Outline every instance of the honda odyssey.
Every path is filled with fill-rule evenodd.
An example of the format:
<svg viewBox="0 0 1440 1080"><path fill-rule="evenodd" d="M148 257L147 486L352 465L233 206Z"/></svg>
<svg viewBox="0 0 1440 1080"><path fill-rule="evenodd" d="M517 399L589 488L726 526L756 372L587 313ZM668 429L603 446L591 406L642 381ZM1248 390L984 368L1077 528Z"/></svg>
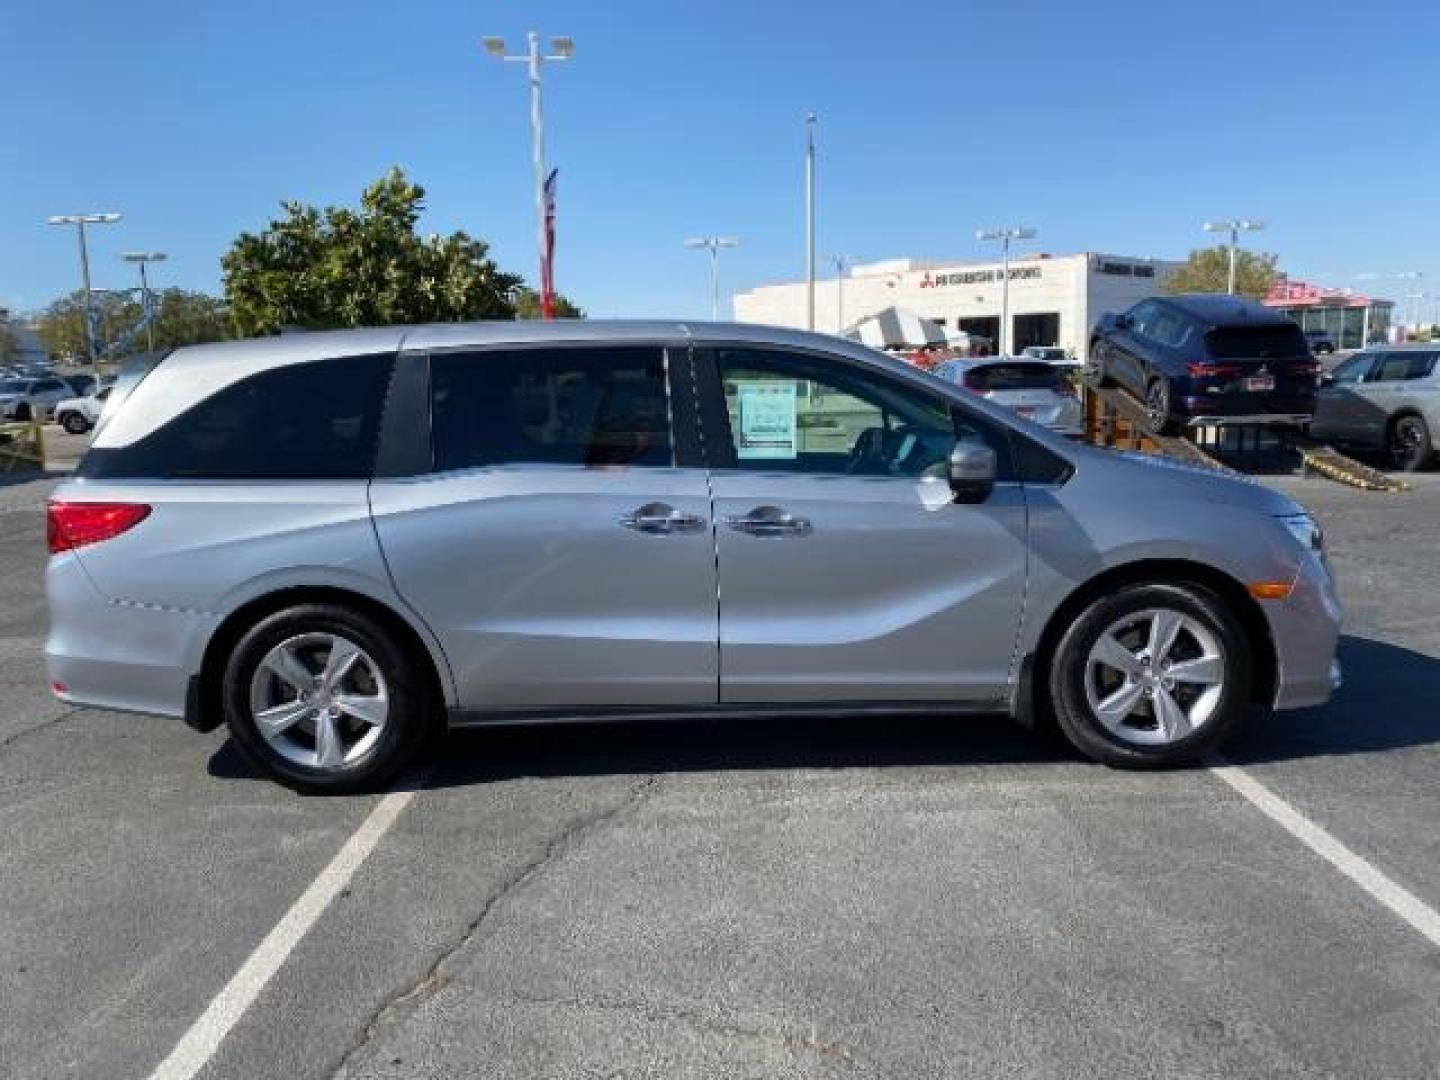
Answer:
<svg viewBox="0 0 1440 1080"><path fill-rule="evenodd" d="M1283 709L1324 703L1339 677L1334 658L1340 613L1317 526L1291 499L1253 483L1163 460L1077 445L986 399L852 342L805 333L740 325L585 321L430 326L303 334L182 348L127 370L115 386L89 452L49 505L49 679L65 702L174 717L203 732L222 724L257 769L295 788L344 792L383 784L444 727L580 717L1007 713L1028 725L1052 719L1085 755L1118 766L1160 766L1197 759L1230 734L1252 706Z"/></svg>

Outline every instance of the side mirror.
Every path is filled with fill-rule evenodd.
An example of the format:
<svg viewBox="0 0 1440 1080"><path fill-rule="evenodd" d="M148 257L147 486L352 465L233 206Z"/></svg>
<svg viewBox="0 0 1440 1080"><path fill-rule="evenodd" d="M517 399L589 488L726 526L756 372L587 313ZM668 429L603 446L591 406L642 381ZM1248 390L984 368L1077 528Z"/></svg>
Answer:
<svg viewBox="0 0 1440 1080"><path fill-rule="evenodd" d="M956 503L974 504L985 501L993 490L997 473L997 456L992 448L978 441L963 439L956 442L949 457L949 481Z"/></svg>

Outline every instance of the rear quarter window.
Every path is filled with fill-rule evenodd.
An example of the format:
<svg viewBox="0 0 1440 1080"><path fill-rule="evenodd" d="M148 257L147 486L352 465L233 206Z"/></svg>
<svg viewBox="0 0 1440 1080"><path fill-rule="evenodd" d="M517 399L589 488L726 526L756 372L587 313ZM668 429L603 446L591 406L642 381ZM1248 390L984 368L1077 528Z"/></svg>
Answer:
<svg viewBox="0 0 1440 1080"><path fill-rule="evenodd" d="M221 389L129 446L91 448L76 473L86 478L221 479L341 479L369 477L373 469L379 420L392 359L390 354L335 358L283 366L257 373Z"/></svg>

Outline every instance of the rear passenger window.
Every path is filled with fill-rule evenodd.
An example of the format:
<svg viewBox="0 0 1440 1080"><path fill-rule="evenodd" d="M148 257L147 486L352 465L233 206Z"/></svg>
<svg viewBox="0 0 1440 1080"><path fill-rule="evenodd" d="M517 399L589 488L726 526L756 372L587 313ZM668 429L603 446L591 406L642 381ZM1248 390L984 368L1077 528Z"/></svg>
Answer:
<svg viewBox="0 0 1440 1080"><path fill-rule="evenodd" d="M288 365L266 370L220 390L130 446L91 449L82 462L77 475L96 478L283 479L344 479L369 477L373 467L379 419L392 358L389 354L338 358ZM165 377L163 366L155 377Z"/></svg>
<svg viewBox="0 0 1440 1080"><path fill-rule="evenodd" d="M590 466L624 465L669 466L673 462L663 350L657 347L573 347L435 354L431 358L432 424L435 469L440 471L514 463L535 463Z"/></svg>

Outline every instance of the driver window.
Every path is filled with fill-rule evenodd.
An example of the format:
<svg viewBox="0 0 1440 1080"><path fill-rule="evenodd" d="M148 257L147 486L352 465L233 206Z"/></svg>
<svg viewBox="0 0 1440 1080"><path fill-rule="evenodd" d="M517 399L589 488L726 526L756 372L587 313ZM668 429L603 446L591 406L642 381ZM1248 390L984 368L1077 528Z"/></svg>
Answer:
<svg viewBox="0 0 1440 1080"><path fill-rule="evenodd" d="M802 354L760 349L720 349L716 353L728 420L732 467L749 470L868 476L945 476L948 457L956 439L956 427L945 401L851 367Z"/></svg>

